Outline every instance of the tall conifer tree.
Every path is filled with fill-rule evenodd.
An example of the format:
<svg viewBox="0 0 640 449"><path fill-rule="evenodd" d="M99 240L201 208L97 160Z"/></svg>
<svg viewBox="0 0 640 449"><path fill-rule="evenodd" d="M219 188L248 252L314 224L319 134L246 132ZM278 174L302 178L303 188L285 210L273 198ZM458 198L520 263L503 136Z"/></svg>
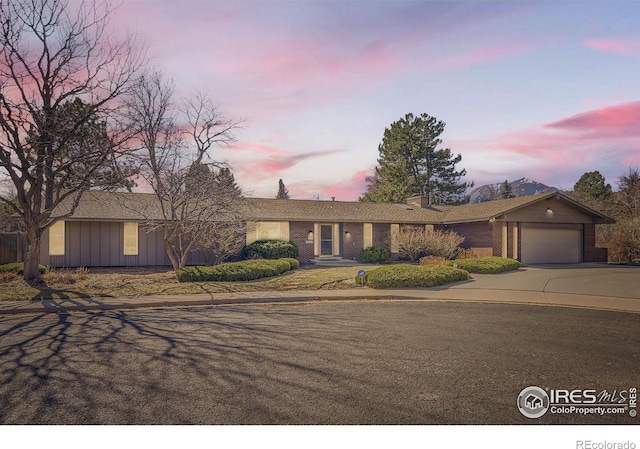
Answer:
<svg viewBox="0 0 640 449"><path fill-rule="evenodd" d="M385 130L382 142L378 149L380 157L374 175L368 178L368 190L359 200L373 202L404 202L409 197L415 195L430 196L432 204L460 204L468 201L465 191L474 184L460 181L466 174L466 170L456 170L456 166L462 159L461 154L455 155L447 148L438 148L442 141L439 137L445 129L445 123L424 113L417 117L409 113Z"/></svg>
<svg viewBox="0 0 640 449"><path fill-rule="evenodd" d="M276 197L276 199L290 199L290 195L287 189L286 188L284 183L282 179L280 179L279 182L279 188Z"/></svg>

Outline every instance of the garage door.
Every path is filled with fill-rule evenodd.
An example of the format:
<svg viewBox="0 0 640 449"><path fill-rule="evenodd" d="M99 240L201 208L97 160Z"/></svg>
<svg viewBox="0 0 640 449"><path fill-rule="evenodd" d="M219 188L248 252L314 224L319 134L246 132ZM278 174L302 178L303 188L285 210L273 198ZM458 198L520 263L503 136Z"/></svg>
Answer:
<svg viewBox="0 0 640 449"><path fill-rule="evenodd" d="M578 263L582 262L582 229L548 228L531 227L523 226L521 232L521 259L522 263L534 264L537 263Z"/></svg>

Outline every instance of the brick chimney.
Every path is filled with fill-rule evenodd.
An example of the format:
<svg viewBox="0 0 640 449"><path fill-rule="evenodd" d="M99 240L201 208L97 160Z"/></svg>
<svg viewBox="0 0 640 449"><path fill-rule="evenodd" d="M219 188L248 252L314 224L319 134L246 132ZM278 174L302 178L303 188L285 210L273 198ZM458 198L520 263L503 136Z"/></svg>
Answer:
<svg viewBox="0 0 640 449"><path fill-rule="evenodd" d="M407 201L406 201L408 205L414 206L422 208L428 208L431 206L429 196L425 195L416 195L407 199Z"/></svg>

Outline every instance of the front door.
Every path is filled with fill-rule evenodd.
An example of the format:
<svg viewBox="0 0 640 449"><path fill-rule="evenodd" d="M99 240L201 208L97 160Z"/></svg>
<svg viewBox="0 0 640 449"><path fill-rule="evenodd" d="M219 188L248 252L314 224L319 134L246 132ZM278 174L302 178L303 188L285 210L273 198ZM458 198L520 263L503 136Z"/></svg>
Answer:
<svg viewBox="0 0 640 449"><path fill-rule="evenodd" d="M333 225L320 225L320 256L333 256Z"/></svg>

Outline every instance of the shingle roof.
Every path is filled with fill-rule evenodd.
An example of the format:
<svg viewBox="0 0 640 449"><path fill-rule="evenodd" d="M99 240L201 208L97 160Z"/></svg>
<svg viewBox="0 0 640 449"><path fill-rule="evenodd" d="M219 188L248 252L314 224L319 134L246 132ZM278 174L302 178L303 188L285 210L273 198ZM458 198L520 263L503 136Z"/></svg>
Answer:
<svg viewBox="0 0 640 449"><path fill-rule="evenodd" d="M84 220L118 221L150 219L161 219L162 216L156 196L154 194L142 193L129 193L94 191L90 191L84 193L77 207L71 217L75 219ZM54 216L64 216L69 214L71 201L63 201L60 206L55 209Z"/></svg>
<svg viewBox="0 0 640 449"><path fill-rule="evenodd" d="M247 201L254 216L258 219L267 220L317 221L368 222L399 223L414 223L418 224L431 223L440 223L452 206L435 206L429 209L425 209L415 206L387 203L374 203L306 200L285 200L248 198Z"/></svg>
<svg viewBox="0 0 640 449"><path fill-rule="evenodd" d="M246 198L247 209L251 215L250 220L279 221L325 221L430 224L485 221L544 199L557 195L591 214L610 220L605 216L584 206L557 192L456 206L435 206L424 208L402 204L304 200L282 200L258 198ZM155 195L146 193L120 193L91 191L85 193L72 216L73 219L86 220L117 221L152 219L161 219L162 217ZM63 203L55 212L54 216L68 215L69 207Z"/></svg>

